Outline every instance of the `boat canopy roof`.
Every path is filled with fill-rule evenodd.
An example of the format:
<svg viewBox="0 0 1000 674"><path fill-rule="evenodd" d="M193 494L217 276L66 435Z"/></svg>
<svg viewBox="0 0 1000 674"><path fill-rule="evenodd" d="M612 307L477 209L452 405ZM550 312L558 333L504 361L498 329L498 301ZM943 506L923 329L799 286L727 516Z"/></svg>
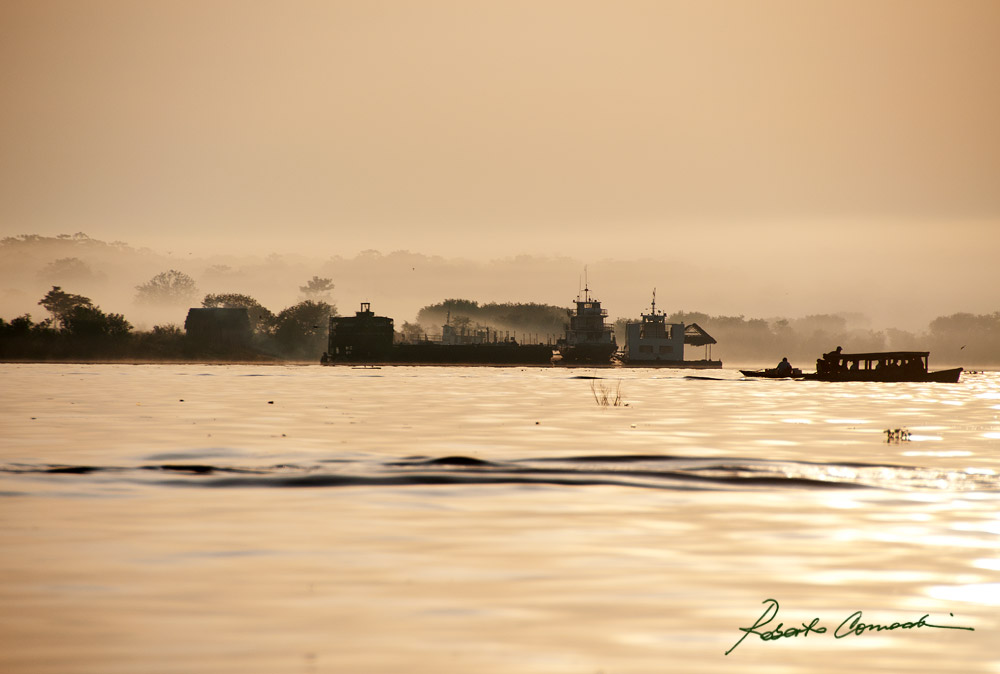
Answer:
<svg viewBox="0 0 1000 674"><path fill-rule="evenodd" d="M929 357L929 351L890 351L888 352L850 353L843 353L839 354L839 359L856 360L870 360L893 359L910 359L918 357L925 358Z"/></svg>
<svg viewBox="0 0 1000 674"><path fill-rule="evenodd" d="M684 343L689 345L698 346L702 346L712 344L716 344L717 340L712 337L702 328L696 322L686 326L684 332Z"/></svg>

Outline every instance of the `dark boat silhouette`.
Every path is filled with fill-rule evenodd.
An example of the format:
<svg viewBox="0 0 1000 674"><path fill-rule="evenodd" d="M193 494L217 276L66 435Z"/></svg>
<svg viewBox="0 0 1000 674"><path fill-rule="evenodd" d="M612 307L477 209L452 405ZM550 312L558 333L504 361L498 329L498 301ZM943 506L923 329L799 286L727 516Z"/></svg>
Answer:
<svg viewBox="0 0 1000 674"><path fill-rule="evenodd" d="M831 352L818 359L816 372L803 374L801 378L807 380L830 381L911 382L933 382L958 383L962 367L930 372L928 365L929 351L902 351L855 353L851 354L839 352L839 346L837 351Z"/></svg>
<svg viewBox="0 0 1000 674"><path fill-rule="evenodd" d="M592 298L589 292L589 287L585 286L581 295L576 298L576 310L570 317L570 324L563 339L557 340L558 362L562 364L609 364L617 348L612 326L604 320L609 313L601 307L601 302Z"/></svg>
<svg viewBox="0 0 1000 674"><path fill-rule="evenodd" d="M804 376L800 368L792 368L790 372L779 372L777 368L770 368L758 370L739 370L745 377L770 378L800 378Z"/></svg>
<svg viewBox="0 0 1000 674"><path fill-rule="evenodd" d="M384 363L401 365L412 364L443 365L454 364L511 365L547 365L551 363L553 352L552 346L545 344L524 344L494 331L485 330L468 333L446 323L440 340L425 339L413 342L396 342L393 318L375 315L365 301L355 316L331 317L328 340L328 349L320 360L323 365Z"/></svg>

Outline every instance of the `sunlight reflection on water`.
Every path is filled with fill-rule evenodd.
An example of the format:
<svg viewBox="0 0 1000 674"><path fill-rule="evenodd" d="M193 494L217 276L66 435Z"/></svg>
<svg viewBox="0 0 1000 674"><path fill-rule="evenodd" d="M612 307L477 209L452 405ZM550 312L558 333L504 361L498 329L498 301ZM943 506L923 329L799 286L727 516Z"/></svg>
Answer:
<svg viewBox="0 0 1000 674"><path fill-rule="evenodd" d="M384 368L378 372L318 367L4 365L0 407L4 425L0 575L0 669L20 672L217 671L484 672L716 672L731 666L748 672L977 671L994 664L1000 563L996 558L1000 432L996 432L1000 375L972 375L956 385L742 381L734 370L715 373L717 380L684 380L684 372L540 368ZM722 655L758 615L766 597L780 598L786 626L817 615L832 627L856 609L888 621L928 613L978 631L890 632L838 641L818 635L769 643L750 638L728 657ZM581 373L620 382L627 407L599 407ZM912 430L906 440L887 441L886 429Z"/></svg>
<svg viewBox="0 0 1000 674"><path fill-rule="evenodd" d="M940 600L964 602L993 606L1000 606L1000 583L980 583L978 584L969 584L958 586L932 586L927 589L928 596Z"/></svg>

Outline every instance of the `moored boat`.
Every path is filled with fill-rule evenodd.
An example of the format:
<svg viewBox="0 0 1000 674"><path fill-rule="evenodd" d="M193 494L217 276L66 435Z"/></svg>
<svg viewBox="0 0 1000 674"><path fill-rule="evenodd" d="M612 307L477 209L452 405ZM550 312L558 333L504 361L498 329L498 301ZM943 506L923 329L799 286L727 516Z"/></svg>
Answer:
<svg viewBox="0 0 1000 674"><path fill-rule="evenodd" d="M625 346L620 358L622 365L634 367L666 367L677 368L716 369L722 367L722 361L711 359L711 346L717 341L696 323L668 323L666 313L656 309L656 292L654 288L650 312L641 314L640 320L627 322L625 328ZM685 360L685 345L690 346L704 346L706 350L706 357L699 360Z"/></svg>
<svg viewBox="0 0 1000 674"><path fill-rule="evenodd" d="M559 357L556 361L561 364L610 364L611 359L617 348L612 326L604 320L609 313L601 307L601 302L592 298L589 292L589 287L585 286L581 295L576 298L576 310L570 317L570 324L563 339L558 340L556 346Z"/></svg>

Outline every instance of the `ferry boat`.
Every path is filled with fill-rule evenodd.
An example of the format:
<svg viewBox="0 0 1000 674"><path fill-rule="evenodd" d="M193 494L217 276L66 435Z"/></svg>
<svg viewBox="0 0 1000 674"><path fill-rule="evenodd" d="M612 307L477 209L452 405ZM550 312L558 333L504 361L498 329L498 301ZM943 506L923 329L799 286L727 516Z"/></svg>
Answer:
<svg viewBox="0 0 1000 674"><path fill-rule="evenodd" d="M817 362L817 372L803 374L801 379L827 381L909 382L933 382L958 383L962 367L929 372L929 352L901 351L844 354L838 346L836 350L823 355Z"/></svg>
<svg viewBox="0 0 1000 674"><path fill-rule="evenodd" d="M627 366L689 368L722 368L722 360L712 360L710 348L718 342L697 324L667 323L665 313L656 309L656 296L654 288L650 313L641 314L641 321L626 323L626 340L624 350L621 356L621 363ZM706 346L706 358L693 360L685 360L685 345Z"/></svg>
<svg viewBox="0 0 1000 674"><path fill-rule="evenodd" d="M558 355L557 361L562 364L609 364L618 347L614 335L612 325L604 321L609 312L601 307L601 302L590 296L589 288L586 284L581 294L575 300L576 310L570 317L570 323L565 336L556 343Z"/></svg>

